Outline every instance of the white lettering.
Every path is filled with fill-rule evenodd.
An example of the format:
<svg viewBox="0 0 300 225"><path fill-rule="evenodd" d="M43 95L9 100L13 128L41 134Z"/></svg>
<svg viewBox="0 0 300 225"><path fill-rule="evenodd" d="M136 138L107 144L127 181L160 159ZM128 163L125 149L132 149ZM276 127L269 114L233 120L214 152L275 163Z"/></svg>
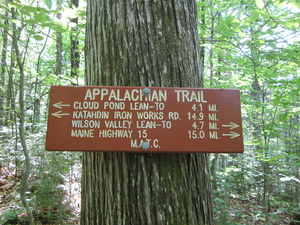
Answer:
<svg viewBox="0 0 300 225"><path fill-rule="evenodd" d="M154 120L162 120L164 116L164 113L162 112L144 111L146 112L137 112L138 119L144 119L149 120L147 119Z"/></svg>
<svg viewBox="0 0 300 225"><path fill-rule="evenodd" d="M123 102L104 102L104 109L119 110L124 110L125 108L125 103Z"/></svg>
<svg viewBox="0 0 300 225"><path fill-rule="evenodd" d="M142 103L138 102L133 102L135 103L130 103L130 110L149 110L149 103L141 102Z"/></svg>
<svg viewBox="0 0 300 225"><path fill-rule="evenodd" d="M177 102L203 102L203 103L207 102L204 98L204 92L202 91L198 91L180 90L173 90L176 92Z"/></svg>
<svg viewBox="0 0 300 225"><path fill-rule="evenodd" d="M109 129L105 130L99 130L99 135L97 135L101 138L132 138L132 132L134 131L130 130L114 130Z"/></svg>
<svg viewBox="0 0 300 225"><path fill-rule="evenodd" d="M213 111L217 112L218 110L217 109L217 105L215 104L210 104L208 105L209 111Z"/></svg>
<svg viewBox="0 0 300 225"><path fill-rule="evenodd" d="M100 121L92 120L72 120L72 127L79 128L100 128Z"/></svg>
<svg viewBox="0 0 300 225"><path fill-rule="evenodd" d="M132 121L126 120L122 121L104 121L106 128L124 129L130 129Z"/></svg>
<svg viewBox="0 0 300 225"><path fill-rule="evenodd" d="M153 142L153 147L156 148L160 148L160 146L158 144L158 139L154 139Z"/></svg>
<svg viewBox="0 0 300 225"><path fill-rule="evenodd" d="M156 102L155 101L156 110L163 110L165 106L164 103Z"/></svg>
<svg viewBox="0 0 300 225"><path fill-rule="evenodd" d="M151 147L156 148L160 148L160 147L158 143L159 140L157 139L145 139L143 140L133 139L131 140L130 141L130 146L133 148L140 148L143 142L148 142L150 146Z"/></svg>
<svg viewBox="0 0 300 225"><path fill-rule="evenodd" d="M79 102L75 101L73 105L74 109L98 109L99 107L99 103L97 102L88 102L90 101Z"/></svg>
<svg viewBox="0 0 300 225"><path fill-rule="evenodd" d="M169 121L162 121L163 128L165 128L170 129L172 127L172 123Z"/></svg>
<svg viewBox="0 0 300 225"><path fill-rule="evenodd" d="M216 131L210 131L209 134L209 138L212 139L219 139L218 134L218 132Z"/></svg>
<svg viewBox="0 0 300 225"><path fill-rule="evenodd" d="M217 122L209 122L209 129L213 129L217 130L218 129L217 124Z"/></svg>
<svg viewBox="0 0 300 225"><path fill-rule="evenodd" d="M132 112L120 111L114 111L114 118L117 119L132 119Z"/></svg>
<svg viewBox="0 0 300 225"><path fill-rule="evenodd" d="M178 120L179 118L179 113L177 112L169 112L168 114L168 118L174 120Z"/></svg>
<svg viewBox="0 0 300 225"><path fill-rule="evenodd" d="M73 118L78 119L108 119L109 117L109 112L103 111L90 111L84 110L82 111L73 111Z"/></svg>
<svg viewBox="0 0 300 225"><path fill-rule="evenodd" d="M139 148L141 144L139 146L138 144L138 140L136 139L132 140L130 140L130 143L132 144L130 144L132 148Z"/></svg>
<svg viewBox="0 0 300 225"><path fill-rule="evenodd" d="M87 89L84 99L85 100L94 100L98 97L102 102L105 99L109 101L140 101L144 100L149 101L167 101L167 90L153 90L151 94L147 96L143 96L143 89L125 89L124 92L120 89L109 89L105 88L101 89L97 88L92 88L94 89Z"/></svg>
<svg viewBox="0 0 300 225"><path fill-rule="evenodd" d="M96 95L100 95L100 89L98 88L94 88L91 92L91 89L87 89L87 90L84 100L89 100L87 99L91 100L95 100L96 96Z"/></svg>
<svg viewBox="0 0 300 225"><path fill-rule="evenodd" d="M94 129L86 130L73 130L72 128L71 133L71 137L86 137L93 138L94 136Z"/></svg>
<svg viewBox="0 0 300 225"><path fill-rule="evenodd" d="M105 88L101 89L101 101L103 101L105 96L108 95L109 92L108 89L103 89Z"/></svg>
<svg viewBox="0 0 300 225"><path fill-rule="evenodd" d="M89 100L87 99L91 100L94 100L92 96L91 89L87 89L87 90L84 100Z"/></svg>
<svg viewBox="0 0 300 225"><path fill-rule="evenodd" d="M148 129L146 128L152 129L157 127L156 121L147 121L144 120L140 121L136 121L136 128L142 128L146 129L144 128Z"/></svg>
<svg viewBox="0 0 300 225"><path fill-rule="evenodd" d="M209 113L208 117L209 115L209 120L212 121L218 121L217 116L217 114L215 113Z"/></svg>

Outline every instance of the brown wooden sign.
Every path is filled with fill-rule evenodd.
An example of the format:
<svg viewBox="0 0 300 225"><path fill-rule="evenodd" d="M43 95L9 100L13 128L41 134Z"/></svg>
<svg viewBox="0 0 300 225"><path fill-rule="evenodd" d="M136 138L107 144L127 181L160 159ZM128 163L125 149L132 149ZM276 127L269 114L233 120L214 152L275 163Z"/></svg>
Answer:
<svg viewBox="0 0 300 225"><path fill-rule="evenodd" d="M242 121L241 117L240 98L238 90L213 89L185 88L163 88L153 87L149 88L137 87L110 87L88 86L84 87L52 86L50 92L50 99L46 145L46 150L55 151L102 151L125 152L177 152L188 153L197 152L228 153L243 153Z"/></svg>

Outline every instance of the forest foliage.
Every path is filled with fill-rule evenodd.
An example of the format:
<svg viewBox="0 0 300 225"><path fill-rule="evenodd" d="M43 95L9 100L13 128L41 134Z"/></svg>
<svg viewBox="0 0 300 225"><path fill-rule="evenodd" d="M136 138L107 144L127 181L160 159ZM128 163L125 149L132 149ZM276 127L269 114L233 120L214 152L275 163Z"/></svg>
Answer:
<svg viewBox="0 0 300 225"><path fill-rule="evenodd" d="M245 152L241 154L211 154L211 170L214 199L216 224L273 224L278 221L287 225L294 215L300 214L300 147L299 143L300 87L300 2L296 0L257 0L253 1L237 0L197 0L199 24L199 36L201 47L204 51L205 88L219 88L240 89L241 98ZM21 1L1 0L0 9L0 61L0 220L2 224L24 223L30 218L36 222L64 224L77 221L80 201L80 153L56 152L46 152L44 147L47 118L49 86L54 85L84 85L84 76L85 0L55 0ZM25 183L26 171L29 172Z"/></svg>

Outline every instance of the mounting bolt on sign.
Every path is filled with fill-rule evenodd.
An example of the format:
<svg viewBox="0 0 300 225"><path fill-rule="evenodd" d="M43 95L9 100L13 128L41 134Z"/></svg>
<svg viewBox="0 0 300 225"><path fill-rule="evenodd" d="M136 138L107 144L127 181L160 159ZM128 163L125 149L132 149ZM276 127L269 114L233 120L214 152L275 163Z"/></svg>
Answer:
<svg viewBox="0 0 300 225"><path fill-rule="evenodd" d="M141 145L142 150L148 150L150 146L149 143L150 142L143 142Z"/></svg>
<svg viewBox="0 0 300 225"><path fill-rule="evenodd" d="M146 96L150 95L151 91L149 88L144 88L142 92L144 96L145 95Z"/></svg>

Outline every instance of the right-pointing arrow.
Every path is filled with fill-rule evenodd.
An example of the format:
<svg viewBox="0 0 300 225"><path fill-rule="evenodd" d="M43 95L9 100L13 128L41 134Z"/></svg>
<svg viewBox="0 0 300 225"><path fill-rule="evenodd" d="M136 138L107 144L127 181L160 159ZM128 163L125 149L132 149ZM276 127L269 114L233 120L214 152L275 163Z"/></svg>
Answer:
<svg viewBox="0 0 300 225"><path fill-rule="evenodd" d="M222 136L230 136L231 140L233 138L239 137L241 135L235 132L231 131L230 134L222 134Z"/></svg>
<svg viewBox="0 0 300 225"><path fill-rule="evenodd" d="M238 128L240 126L238 124L231 122L229 123L231 124L223 124L222 127L230 127L230 129Z"/></svg>

